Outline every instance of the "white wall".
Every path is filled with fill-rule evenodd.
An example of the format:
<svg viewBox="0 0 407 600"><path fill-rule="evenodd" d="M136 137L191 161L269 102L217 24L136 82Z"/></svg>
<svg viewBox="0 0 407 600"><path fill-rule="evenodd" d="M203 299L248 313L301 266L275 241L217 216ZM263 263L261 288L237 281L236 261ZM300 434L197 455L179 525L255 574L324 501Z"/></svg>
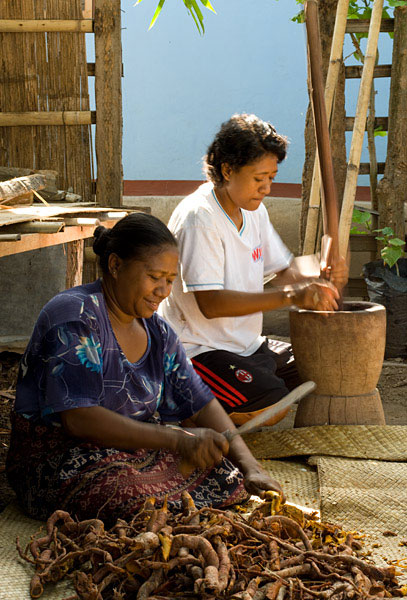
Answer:
<svg viewBox="0 0 407 600"><path fill-rule="evenodd" d="M202 179L201 159L220 124L236 112L253 112L274 124L279 132L286 135L290 141L288 158L280 167L277 181L285 183L300 183L304 158L304 126L307 107L305 26L290 21L301 7L293 0L212 0L217 11L216 15L203 8L206 32L201 37L181 0L167 0L154 27L148 32L148 26L158 0L146 0L135 6L135 0L122 0L122 34L124 71L123 86L123 155L124 179L153 180ZM389 79L376 79L376 116L387 116ZM348 80L346 86L346 108L348 116L354 116L360 80ZM379 64L391 63L392 43L387 33L381 33L379 40ZM350 36L346 34L344 54L347 64L358 64L353 58ZM379 162L385 160L387 138L376 138ZM93 36L88 35L88 60L93 60ZM362 162L368 162L367 143L365 139ZM360 176L358 185L369 185L368 176ZM348 151L352 133L347 133Z"/></svg>
<svg viewBox="0 0 407 600"><path fill-rule="evenodd" d="M291 22L290 18L299 11L294 0L213 0L217 16L204 8L206 33L200 37L181 0L167 0L154 29L146 31L157 0L146 0L136 7L133 0L122 0L123 16L123 57L125 72L123 84L124 128L123 161L125 179L201 179L201 159L220 124L236 112L253 112L270 121L291 140L289 159L281 166L278 182L299 182L304 157L303 144L304 115L307 108L305 42L303 27Z"/></svg>

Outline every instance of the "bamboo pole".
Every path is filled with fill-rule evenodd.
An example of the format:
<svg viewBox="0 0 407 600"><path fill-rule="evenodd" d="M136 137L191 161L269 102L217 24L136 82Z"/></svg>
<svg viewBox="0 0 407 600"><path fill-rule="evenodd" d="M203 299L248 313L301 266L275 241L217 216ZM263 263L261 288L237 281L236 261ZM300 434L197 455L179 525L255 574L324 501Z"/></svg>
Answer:
<svg viewBox="0 0 407 600"><path fill-rule="evenodd" d="M318 22L318 5L316 0L307 0L305 7L308 49L310 87L311 91L311 101L314 118L314 123L320 167L322 188L326 214L326 220L324 224L324 230L332 239L331 250L327 259L328 267L338 256L338 210L337 195L333 170L333 164L330 143L329 131L324 94L322 67L322 58Z"/></svg>
<svg viewBox="0 0 407 600"><path fill-rule="evenodd" d="M327 119L330 120L333 106L335 91L341 65L345 32L347 23L347 19L349 0L339 0L337 8L328 70L325 87L325 99ZM303 254L311 254L315 252L317 235L320 201L320 166L318 153L316 152L315 157L309 203L306 228L304 240Z"/></svg>
<svg viewBox="0 0 407 600"><path fill-rule="evenodd" d="M31 112L20 112L16 113L10 112L0 112L0 126L10 127L13 126L26 126L49 125L63 126L64 125L89 125L96 122L96 111L48 111L39 112L33 111Z"/></svg>
<svg viewBox="0 0 407 600"><path fill-rule="evenodd" d="M5 19L0 19L0 33L15 33L19 32L26 33L49 32L70 32L93 33L93 19L59 20L50 19L44 20L39 20L31 19L27 20Z"/></svg>
<svg viewBox="0 0 407 600"><path fill-rule="evenodd" d="M0 242L16 242L21 240L21 234L0 234Z"/></svg>
<svg viewBox="0 0 407 600"><path fill-rule="evenodd" d="M343 201L339 225L339 251L341 256L346 256L349 243L349 234L351 226L354 203L356 192L361 153L366 125L366 120L374 69L376 60L377 48L382 16L383 0L374 0L364 61L362 76L359 91L351 146L349 156Z"/></svg>
<svg viewBox="0 0 407 600"><path fill-rule="evenodd" d="M97 178L96 199L97 203L103 206L121 206L122 200L122 99L121 90L122 61L121 42L121 13L120 0L95 0L95 95L99 126L96 127L95 145L97 162ZM103 128L99 125L103 122Z"/></svg>
<svg viewBox="0 0 407 600"><path fill-rule="evenodd" d="M58 233L64 229L65 223L64 221L33 221L29 222L25 222L7 226L7 232L12 233L28 234L39 233L44 233L49 234L54 233Z"/></svg>

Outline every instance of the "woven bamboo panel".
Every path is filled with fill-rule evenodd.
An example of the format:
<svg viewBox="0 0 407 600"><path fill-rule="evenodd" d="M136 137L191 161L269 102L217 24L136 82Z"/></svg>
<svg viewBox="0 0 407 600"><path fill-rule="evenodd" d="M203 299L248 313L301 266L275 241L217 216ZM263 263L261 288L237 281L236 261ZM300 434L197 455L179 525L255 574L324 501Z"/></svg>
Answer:
<svg viewBox="0 0 407 600"><path fill-rule="evenodd" d="M86 59L85 35L81 33L2 33L0 37L2 52L0 75L0 112L53 111L74 111L89 110L89 102ZM86 201L91 201L91 168L90 125L76 126L20 126L0 128L0 165L36 169L53 169L59 172L59 189L72 189ZM0 19L79 19L82 15L82 0L67 1L63 0L20 0L13 2L0 2Z"/></svg>

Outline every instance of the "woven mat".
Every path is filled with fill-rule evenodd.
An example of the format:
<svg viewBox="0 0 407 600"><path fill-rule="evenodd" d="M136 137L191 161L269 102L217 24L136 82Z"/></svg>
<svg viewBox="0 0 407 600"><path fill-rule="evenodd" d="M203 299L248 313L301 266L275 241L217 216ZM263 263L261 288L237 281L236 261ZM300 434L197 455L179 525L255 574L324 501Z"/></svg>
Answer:
<svg viewBox="0 0 407 600"><path fill-rule="evenodd" d="M23 549L33 533L37 532L44 523L26 517L14 503L7 506L5 510L0 514L0 600L31 600L29 592L29 586L33 571L32 566L19 558L16 549L16 539L18 535ZM73 594L74 590L69 581L65 581L57 584L47 586L41 598L43 600L61 600Z"/></svg>
<svg viewBox="0 0 407 600"><path fill-rule="evenodd" d="M317 465L320 484L321 520L339 524L349 530L355 529L366 534L365 543L377 564L387 564L391 561L401 561L407 568L407 546L399 544L407 540L407 464L403 463L328 457L312 457L309 462ZM407 581L407 569L400 580ZM388 535L388 531L398 535Z"/></svg>
<svg viewBox="0 0 407 600"><path fill-rule="evenodd" d="M407 461L407 426L364 426L360 425L344 426L329 425L283 430L266 429L260 432L245 435L244 439L257 459L272 459L296 456L322 455L355 458L364 458L391 461Z"/></svg>
<svg viewBox="0 0 407 600"><path fill-rule="evenodd" d="M295 461L260 460L260 464L269 472L271 477L279 482L283 488L288 502L295 504L301 507L319 511L320 506L319 491L319 478L316 469L303 462Z"/></svg>

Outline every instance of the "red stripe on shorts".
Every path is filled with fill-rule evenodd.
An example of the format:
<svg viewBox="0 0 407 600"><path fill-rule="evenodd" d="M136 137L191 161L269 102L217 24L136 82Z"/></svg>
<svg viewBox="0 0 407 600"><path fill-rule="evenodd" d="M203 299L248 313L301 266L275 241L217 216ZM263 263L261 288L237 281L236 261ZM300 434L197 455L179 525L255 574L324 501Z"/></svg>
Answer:
<svg viewBox="0 0 407 600"><path fill-rule="evenodd" d="M194 359L191 360L195 369L201 370L207 373L207 377L206 381L210 381L211 385L234 400L238 404L247 403L248 399L242 394L232 386L205 366ZM220 387L216 385L212 379L213 379L221 383L223 386L232 391L233 396L225 390ZM199 373L202 378L203 378L203 374Z"/></svg>
<svg viewBox="0 0 407 600"><path fill-rule="evenodd" d="M201 379L206 383L207 383L213 393L213 395L217 398L218 398L233 408L236 404L216 390L215 387L219 389L221 389L221 388L211 381L207 376L202 373L200 373L198 369L195 369Z"/></svg>

